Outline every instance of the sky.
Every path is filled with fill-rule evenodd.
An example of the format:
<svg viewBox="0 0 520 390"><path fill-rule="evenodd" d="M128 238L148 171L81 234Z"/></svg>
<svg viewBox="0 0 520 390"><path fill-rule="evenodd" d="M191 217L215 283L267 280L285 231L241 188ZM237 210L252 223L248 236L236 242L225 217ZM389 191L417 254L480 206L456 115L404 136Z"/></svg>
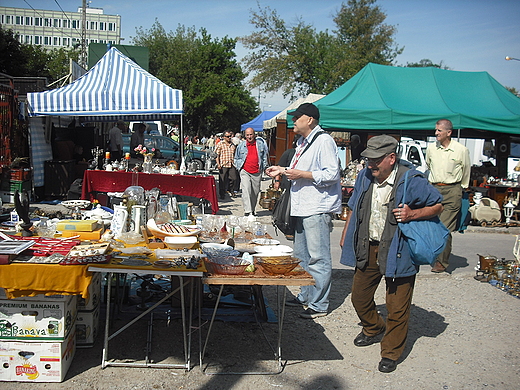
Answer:
<svg viewBox="0 0 520 390"><path fill-rule="evenodd" d="M408 62L418 62L422 59L428 59L437 64L442 63L455 71L486 71L504 86L513 87L520 91L520 61L505 61L506 56L520 59L520 0L378 0L376 4L388 15L384 23L396 26L397 32L394 38L399 47L404 47L403 53L396 58L395 65L404 65ZM150 29L157 19L166 31L175 31L178 25L206 29L214 38L247 36L255 30L249 21L252 10L258 10L257 0L157 0L148 1L124 0L91 0L90 7L103 8L105 14L121 15L123 44L131 44L131 38L136 35L136 28ZM340 0L258 0L262 8L267 6L274 10L288 23L295 23L299 17L319 31L327 30L331 33L335 28L333 17L342 5ZM57 10L76 12L82 0L0 0L0 5L12 7ZM259 107L263 110L283 110L290 102L278 93L274 94L261 92ZM241 59L248 51L240 45L236 49L237 58ZM259 92L256 88L250 93L258 99Z"/></svg>

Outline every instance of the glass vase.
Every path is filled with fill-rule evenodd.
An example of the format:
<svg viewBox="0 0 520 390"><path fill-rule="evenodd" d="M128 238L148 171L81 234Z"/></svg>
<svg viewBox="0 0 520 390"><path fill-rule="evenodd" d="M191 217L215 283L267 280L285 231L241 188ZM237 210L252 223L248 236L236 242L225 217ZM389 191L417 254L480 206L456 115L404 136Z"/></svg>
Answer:
<svg viewBox="0 0 520 390"><path fill-rule="evenodd" d="M153 169L152 164L152 154L144 154L143 171L145 173L152 173Z"/></svg>

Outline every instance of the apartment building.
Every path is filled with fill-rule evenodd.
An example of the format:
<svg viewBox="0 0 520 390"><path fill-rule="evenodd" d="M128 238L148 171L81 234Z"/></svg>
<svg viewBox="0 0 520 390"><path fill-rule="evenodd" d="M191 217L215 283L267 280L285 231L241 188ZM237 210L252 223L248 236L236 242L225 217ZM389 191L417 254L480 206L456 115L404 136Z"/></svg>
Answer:
<svg viewBox="0 0 520 390"><path fill-rule="evenodd" d="M81 44L82 24L82 10L80 6L77 12L69 12L8 7L0 7L0 24L3 29L12 29L22 44L40 45L46 48L73 47ZM121 15L105 15L102 8L86 7L86 46L90 43L120 44L121 38Z"/></svg>

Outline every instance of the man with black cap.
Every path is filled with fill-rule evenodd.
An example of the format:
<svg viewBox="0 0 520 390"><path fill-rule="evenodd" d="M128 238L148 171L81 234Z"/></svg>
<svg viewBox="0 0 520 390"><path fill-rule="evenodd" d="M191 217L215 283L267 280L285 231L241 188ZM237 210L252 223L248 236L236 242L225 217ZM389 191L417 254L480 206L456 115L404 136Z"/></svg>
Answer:
<svg viewBox="0 0 520 390"><path fill-rule="evenodd" d="M297 143L296 151L289 165L285 167L277 166L269 167L265 172L272 177L284 174L291 182L291 216L295 217L294 256L301 259L301 266L312 275L315 281L315 286L303 286L297 298L285 303L290 306L297 306L306 309L299 315L303 318L312 319L327 315L328 311L331 284L332 262L330 247L330 233L332 229L332 214L341 212L341 204L340 168L336 144L332 137L323 131L318 124L320 115L317 107L310 103L304 103L295 110L287 113L293 117L294 132L301 136Z"/></svg>
<svg viewBox="0 0 520 390"><path fill-rule="evenodd" d="M366 159L367 167L358 174L353 193L348 204L350 210L340 243L342 247L341 264L355 267L352 289L351 300L363 327L362 331L355 337L354 344L359 347L369 346L381 340L381 360L378 367L379 371L387 373L395 370L406 343L412 297L416 274L420 268L414 264L399 232L397 223L404 223L417 219L427 219L437 216L442 212L441 195L428 181L423 174L406 161L400 161L396 155L397 141L393 137L386 135L371 137L367 143L367 148L360 154ZM388 314L386 321L378 313L374 299L374 295L383 275L386 283L386 305ZM407 203L402 205L404 175L409 169L406 198Z"/></svg>

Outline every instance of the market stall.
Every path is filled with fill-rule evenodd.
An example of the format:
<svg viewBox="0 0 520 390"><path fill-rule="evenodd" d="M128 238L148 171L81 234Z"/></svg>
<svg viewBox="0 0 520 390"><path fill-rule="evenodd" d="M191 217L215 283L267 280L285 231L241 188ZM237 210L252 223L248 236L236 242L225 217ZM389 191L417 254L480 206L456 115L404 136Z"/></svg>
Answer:
<svg viewBox="0 0 520 390"><path fill-rule="evenodd" d="M94 200L96 192L123 192L127 188L131 186L140 186L147 190L154 188L159 188L162 193L171 192L176 195L188 196L207 199L211 204L212 212L215 214L219 211L215 180L213 176L190 175L175 175L153 174L130 172L110 172L99 170L85 170L82 191L82 199Z"/></svg>
<svg viewBox="0 0 520 390"><path fill-rule="evenodd" d="M31 118L44 117L76 119L80 123L128 121L144 121L180 119L180 137L183 138L183 96L181 90L174 89L146 71L113 46L87 73L72 83L63 87L44 92L28 93L28 113ZM32 163L35 168L35 185L42 185L44 173L43 171L44 161L52 155L50 142L45 142L50 130L42 127L41 122L32 120L30 130L32 142ZM181 159L185 153L181 148Z"/></svg>

